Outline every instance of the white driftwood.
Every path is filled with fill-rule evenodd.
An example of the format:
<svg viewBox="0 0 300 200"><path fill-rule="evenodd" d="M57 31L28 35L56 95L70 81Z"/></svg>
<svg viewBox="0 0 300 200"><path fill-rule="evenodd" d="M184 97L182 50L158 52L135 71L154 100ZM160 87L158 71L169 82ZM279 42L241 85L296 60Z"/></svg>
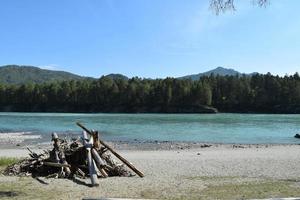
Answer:
<svg viewBox="0 0 300 200"><path fill-rule="evenodd" d="M108 177L108 175L104 169L105 165L105 163L99 155L97 151L93 148L91 152L92 152L92 155L98 168L100 172L104 178Z"/></svg>
<svg viewBox="0 0 300 200"><path fill-rule="evenodd" d="M91 151L93 143L93 138L88 139L87 133L84 130L83 132L83 142L85 147L87 151L87 155L88 163L89 173L91 181L92 186L98 186L99 184L97 174L95 167L94 160L93 161Z"/></svg>

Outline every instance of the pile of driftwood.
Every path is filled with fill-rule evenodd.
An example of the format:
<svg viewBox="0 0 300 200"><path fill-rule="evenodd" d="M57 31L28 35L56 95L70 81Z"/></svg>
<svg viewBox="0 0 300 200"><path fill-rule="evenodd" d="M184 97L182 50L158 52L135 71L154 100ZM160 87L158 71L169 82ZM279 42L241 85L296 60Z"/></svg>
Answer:
<svg viewBox="0 0 300 200"><path fill-rule="evenodd" d="M98 186L98 177L102 177L105 178L111 176L132 176L131 172L126 167L130 168L134 172L141 177L144 177L143 173L138 170L129 162L115 151L108 145L106 143L99 139L99 135L97 131L90 131L78 122L77 125L83 129L82 138L76 140L70 143L65 139L60 139L56 133L52 133L53 149L51 150L46 150L40 154L35 153L28 148L30 157L8 167L7 168L4 173L7 175L21 175L37 177L41 177L41 176L49 178L53 177L58 178L70 178L77 176L84 178L88 176L90 177L92 186ZM109 151L116 157L124 163L119 165L112 157Z"/></svg>

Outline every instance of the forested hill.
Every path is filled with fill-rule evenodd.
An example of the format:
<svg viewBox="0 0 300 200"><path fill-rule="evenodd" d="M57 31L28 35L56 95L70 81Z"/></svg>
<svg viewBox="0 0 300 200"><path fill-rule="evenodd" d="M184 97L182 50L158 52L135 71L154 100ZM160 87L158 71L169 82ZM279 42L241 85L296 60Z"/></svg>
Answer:
<svg viewBox="0 0 300 200"><path fill-rule="evenodd" d="M248 74L244 74L233 69L221 67L216 67L218 68L201 73L196 74L188 75L181 77L177 78L180 79L184 79L199 80L199 78L206 76L212 76L210 75L221 76L243 76L241 75L251 76L257 74L256 72Z"/></svg>
<svg viewBox="0 0 300 200"><path fill-rule="evenodd" d="M0 66L0 83L5 84L15 84L17 85L31 83L36 83L38 84L50 82L57 82L75 80L92 79L94 78L80 76L78 75L63 71L58 71L42 69L37 67L32 66L12 65L8 65L4 66ZM199 78L206 76L214 75L225 76L242 76L243 74L235 70L221 67L205 72L201 73L177 78L178 79L184 79L199 80ZM111 78L115 80L117 79L130 80L127 76L120 74L109 74L104 76ZM248 75L253 75L253 73Z"/></svg>
<svg viewBox="0 0 300 200"><path fill-rule="evenodd" d="M189 79L177 79L173 78L159 79L145 79L135 78L127 79L105 76L98 79L87 79L56 82L50 82L42 84L30 84L14 85L0 84L0 111L55 112L106 112L145 113L149 112L162 113L214 113L216 108L222 112L259 113L300 113L300 78L297 73L294 75L281 77L268 74L264 75L258 74L251 76L205 76L196 81Z"/></svg>
<svg viewBox="0 0 300 200"><path fill-rule="evenodd" d="M108 77L116 80L117 79L121 79L126 80L130 79L126 76L121 74L109 74L105 76Z"/></svg>
<svg viewBox="0 0 300 200"><path fill-rule="evenodd" d="M0 67L0 83L5 84L14 84L35 83L42 83L55 81L74 80L81 80L85 78L86 77L84 77L67 72L61 71L55 71L51 70L41 69L37 67L30 66L8 65Z"/></svg>

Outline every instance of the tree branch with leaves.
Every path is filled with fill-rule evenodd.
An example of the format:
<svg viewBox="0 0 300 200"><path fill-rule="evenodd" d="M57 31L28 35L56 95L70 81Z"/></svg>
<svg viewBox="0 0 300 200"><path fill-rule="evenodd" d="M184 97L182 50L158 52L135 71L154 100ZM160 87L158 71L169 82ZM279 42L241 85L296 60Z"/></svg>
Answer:
<svg viewBox="0 0 300 200"><path fill-rule="evenodd" d="M222 12L228 11L229 10L234 11L236 10L235 5L235 0L210 0L210 8L214 10L214 12L218 15ZM260 7L265 7L269 2L269 0L252 0L252 2Z"/></svg>

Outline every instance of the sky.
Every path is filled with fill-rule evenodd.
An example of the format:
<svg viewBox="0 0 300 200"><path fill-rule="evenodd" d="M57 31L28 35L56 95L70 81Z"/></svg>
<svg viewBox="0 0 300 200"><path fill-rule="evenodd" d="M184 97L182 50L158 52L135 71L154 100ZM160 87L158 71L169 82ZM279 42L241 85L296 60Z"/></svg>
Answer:
<svg viewBox="0 0 300 200"><path fill-rule="evenodd" d="M46 69L67 71L85 76L98 77L112 73L120 73L130 77L136 76L150 78L178 77L207 71L220 66L237 70L244 73L256 72L277 74L281 75L292 74L300 70L300 0L270 0L270 4L265 9L253 5L253 0L236 0L236 12L230 11L217 16L209 7L209 0L42 0L0 0L0 65L12 64L37 66Z"/></svg>

